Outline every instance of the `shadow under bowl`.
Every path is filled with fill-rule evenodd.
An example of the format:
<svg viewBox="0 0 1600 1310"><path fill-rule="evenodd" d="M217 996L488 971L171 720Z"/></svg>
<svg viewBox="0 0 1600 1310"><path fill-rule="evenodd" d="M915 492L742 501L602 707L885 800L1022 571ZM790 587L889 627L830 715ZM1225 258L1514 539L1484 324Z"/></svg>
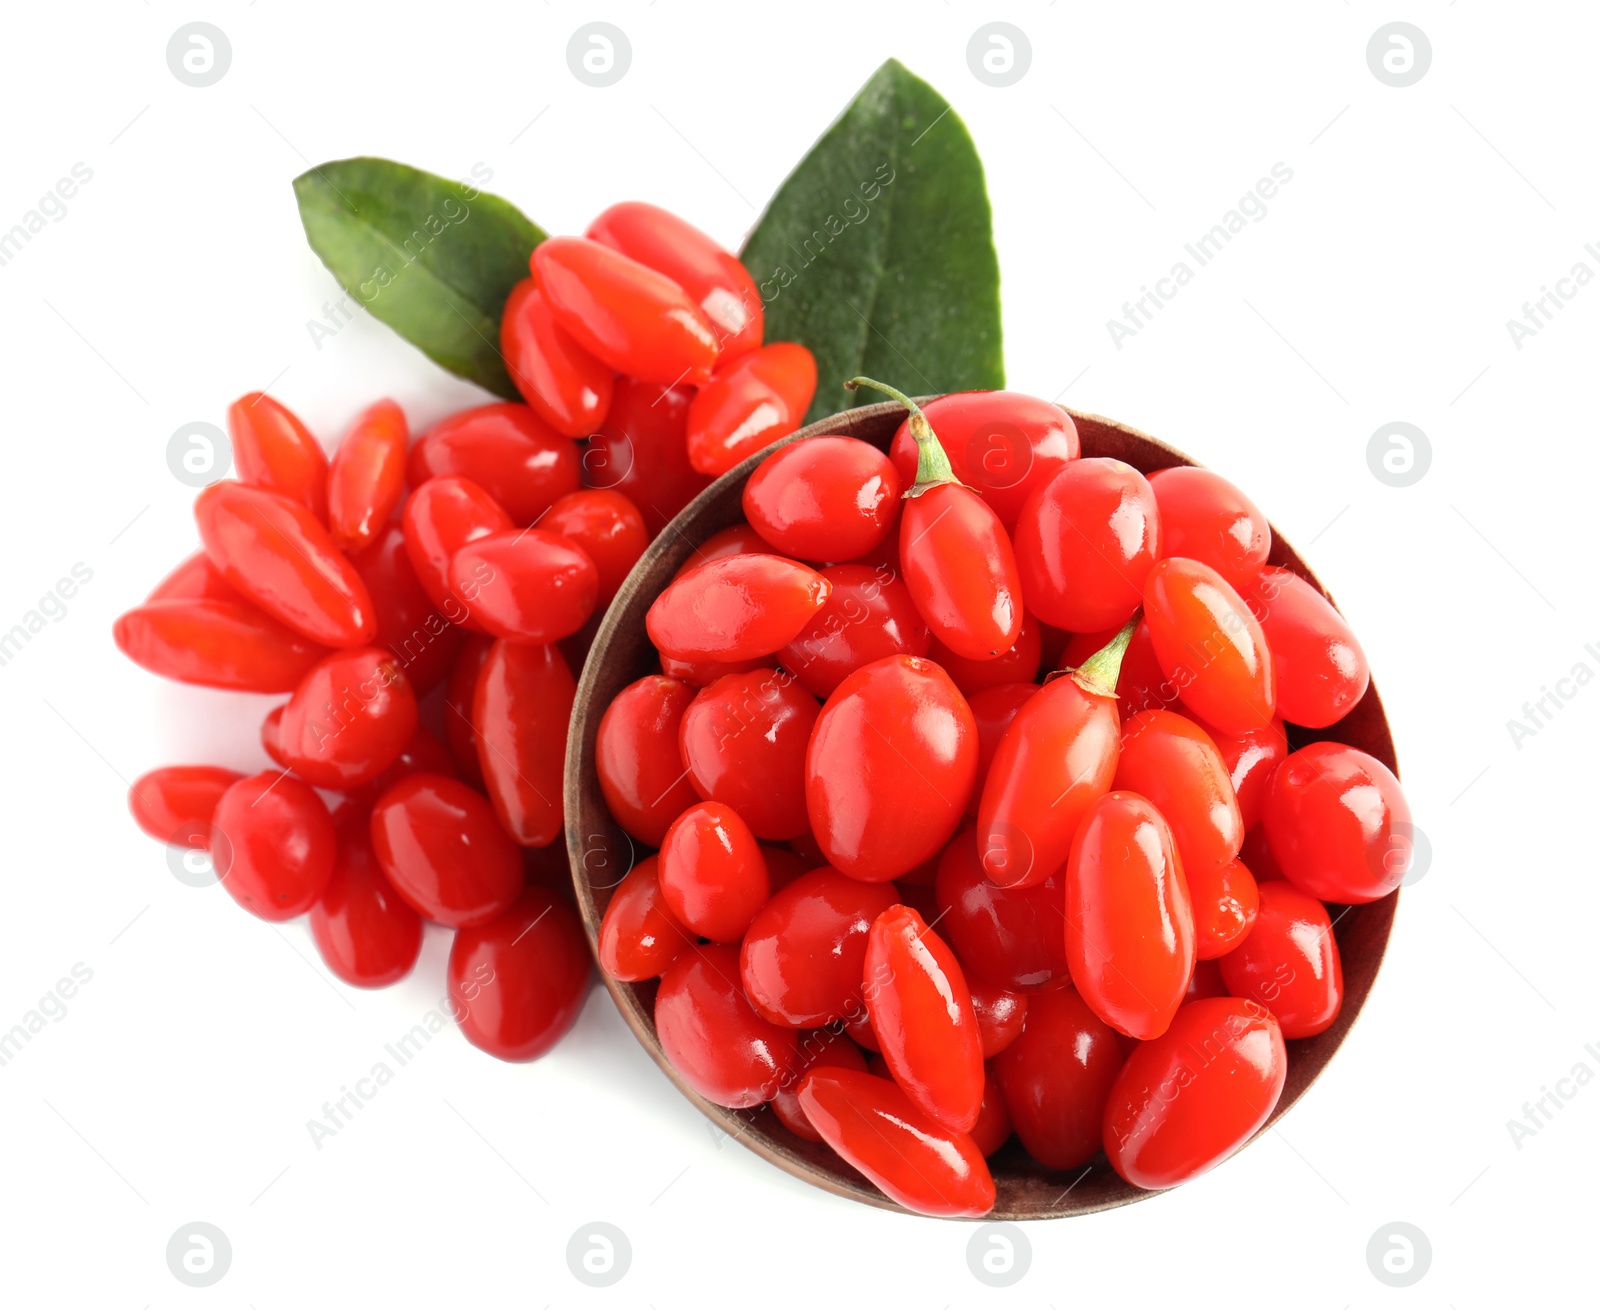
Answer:
<svg viewBox="0 0 1600 1310"><path fill-rule="evenodd" d="M598 630L579 681L565 767L566 833L577 901L593 949L610 892L649 850L638 845L612 820L600 792L595 765L596 734L600 718L618 691L659 668L644 626L647 610L684 562L712 535L743 520L741 496L745 483L759 463L784 444L817 435L852 435L886 451L906 411L893 402L855 408L818 422L746 459L699 495L648 548L613 601ZM721 1130L783 1170L831 1193L883 1209L902 1210L824 1145L807 1141L786 1130L768 1107L733 1111L708 1102L688 1086L663 1053L653 1018L656 983L621 983L601 971L605 986L640 1043L681 1093ZM1398 900L1397 891L1374 903L1351 907L1338 916L1334 930L1344 969L1345 996L1339 1018L1316 1037L1288 1041L1288 1074L1283 1094L1266 1127L1275 1122L1307 1091L1348 1035L1373 986L1392 928ZM989 1160L998 1192L991 1220L1044 1219L1091 1213L1155 1195L1124 1182L1099 1155L1088 1171L1054 1172L1035 1163L1014 1139ZM1077 426L1083 457L1116 457L1145 473L1195 462L1152 437L1102 417L1068 410ZM1313 732L1290 728L1291 750L1318 739L1355 745L1399 774L1390 730L1375 684L1348 716L1330 728ZM1323 590L1298 553L1274 529L1270 564L1292 570Z"/></svg>

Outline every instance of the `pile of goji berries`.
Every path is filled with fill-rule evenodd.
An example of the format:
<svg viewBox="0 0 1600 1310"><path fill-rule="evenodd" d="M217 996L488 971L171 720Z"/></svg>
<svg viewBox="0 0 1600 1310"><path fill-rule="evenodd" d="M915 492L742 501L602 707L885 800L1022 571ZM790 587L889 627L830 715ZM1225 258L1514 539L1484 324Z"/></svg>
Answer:
<svg viewBox="0 0 1600 1310"><path fill-rule="evenodd" d="M136 821L157 840L208 851L221 883L246 910L273 922L305 914L328 968L353 986L387 986L409 974L421 950L424 919L455 929L448 969L454 1014L467 1039L504 1060L535 1059L574 1023L591 973L562 843L562 771L577 669L605 607L652 536L719 472L797 428L815 389L815 365L804 346L764 343L761 297L737 259L675 216L632 202L605 211L584 238L555 237L541 243L504 309L501 350L525 404L492 404L447 417L410 446L406 416L387 399L359 414L330 461L304 424L264 394L242 396L228 412L236 480L212 484L194 503L202 547L115 625L118 647L143 668L186 683L289 697L264 715L260 744L277 767L249 776L206 765L157 769L134 782L129 802Z"/></svg>
<svg viewBox="0 0 1600 1310"><path fill-rule="evenodd" d="M600 722L595 756L603 794L619 826L655 850L612 893L599 934L601 967L630 983L659 979L653 1010L661 1044L686 1083L716 1105L770 1110L793 1133L828 1145L896 1202L927 1214L980 1215L995 1205L989 1157L1013 1135L1044 1168L1066 1171L1104 1156L1129 1183L1154 1190L1187 1181L1231 1155L1267 1121L1284 1087L1289 1041L1322 1033L1340 1013L1344 980L1326 903L1365 903L1392 892L1410 863L1410 815L1393 773L1368 753L1326 740L1289 751L1284 721L1317 731L1336 723L1367 694L1368 664L1349 627L1319 591L1291 571L1267 566L1271 534L1261 511L1234 485L1199 467L1143 474L1112 458L1081 458L1073 420L1048 403L1005 391L944 396L912 410L887 454L853 437L821 436L788 445L761 463L742 493L746 523L713 536L652 604L646 621L662 670L623 689ZM992 478L981 464L1003 433L1008 476Z"/></svg>

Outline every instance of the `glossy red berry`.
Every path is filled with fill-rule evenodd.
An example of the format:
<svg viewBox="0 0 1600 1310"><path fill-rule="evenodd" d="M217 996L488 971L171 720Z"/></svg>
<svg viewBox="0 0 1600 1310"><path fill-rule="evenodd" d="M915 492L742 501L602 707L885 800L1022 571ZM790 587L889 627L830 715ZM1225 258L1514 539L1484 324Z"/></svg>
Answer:
<svg viewBox="0 0 1600 1310"><path fill-rule="evenodd" d="M181 682L229 690L274 693L290 692L327 651L326 647L287 627L246 601L164 600L131 609L116 620L112 633L118 649L134 663L152 673Z"/></svg>
<svg viewBox="0 0 1600 1310"><path fill-rule="evenodd" d="M662 274L681 287L715 328L721 359L729 359L761 346L763 331L763 302L753 279L738 259L702 232L667 210L642 202L623 202L610 206L591 223L586 236Z"/></svg>
<svg viewBox="0 0 1600 1310"><path fill-rule="evenodd" d="M1022 1035L996 1057L992 1065L1015 1131L1030 1155L1049 1170L1079 1169L1101 1151L1104 1110L1124 1058L1117 1033L1091 1010L1081 995L1069 986L1037 993L1030 998Z"/></svg>
<svg viewBox="0 0 1600 1310"><path fill-rule="evenodd" d="M222 795L245 775L224 768L197 765L159 768L138 777L129 789L129 810L141 829L155 840L196 849L208 847L214 811Z"/></svg>
<svg viewBox="0 0 1600 1310"><path fill-rule="evenodd" d="M445 692L443 712L444 737L462 777L476 785L483 785L476 730L473 722L476 688L483 666L493 645L493 638L473 635L464 641L452 666Z"/></svg>
<svg viewBox="0 0 1600 1310"><path fill-rule="evenodd" d="M1288 1069L1282 1033L1269 1011L1252 1001L1214 997L1185 1004L1164 1034L1135 1048L1118 1075L1107 1100L1103 1130L1104 1146L1111 1165L1122 1178L1140 1188L1161 1189L1192 1180L1233 1154L1265 1124L1281 1094Z"/></svg>
<svg viewBox="0 0 1600 1310"><path fill-rule="evenodd" d="M790 341L763 346L724 363L698 391L688 410L687 445L690 464L699 472L716 477L750 455L799 429L815 392L817 379L815 359L805 346Z"/></svg>
<svg viewBox="0 0 1600 1310"><path fill-rule="evenodd" d="M496 918L514 902L524 883L521 852L500 827L487 799L462 782L435 774L415 774L398 782L375 803L371 818L371 837L380 865L402 898L421 914L453 928L484 923Z"/></svg>
<svg viewBox="0 0 1600 1310"><path fill-rule="evenodd" d="M895 1083L868 1073L837 1069L814 1069L801 1080L798 1091L799 1106L823 1140L890 1198L913 1212L944 1217L978 1217L994 1209L996 1187L981 1150L969 1134L947 1129L921 1111Z"/></svg>
<svg viewBox="0 0 1600 1310"><path fill-rule="evenodd" d="M903 576L916 605L936 639L957 654L973 660L994 659L1015 645L1023 622L1022 589L1012 543L996 514L976 493L956 481L938 439L916 411L911 418L922 451L917 481L907 492L900 516L899 551Z"/></svg>
<svg viewBox="0 0 1600 1310"><path fill-rule="evenodd" d="M899 900L892 885L861 883L827 867L806 873L775 894L756 914L744 935L740 953L740 975L745 993L757 1011L770 1021L787 1027L806 1028L832 1023L861 1008L868 935L876 919Z"/></svg>
<svg viewBox="0 0 1600 1310"><path fill-rule="evenodd" d="M824 1070L842 1069L865 1073L868 1066L861 1050L847 1034L837 1028L825 1027L800 1033L798 1039L798 1056L790 1076L770 1101L773 1112L787 1130L808 1141L821 1142L822 1138L806 1117L799 1103L798 1088L805 1075L813 1069Z"/></svg>
<svg viewBox="0 0 1600 1310"><path fill-rule="evenodd" d="M1145 581L1145 614L1157 660L1186 706L1205 722L1227 733L1239 733L1267 726L1275 716L1276 690L1271 658L1262 629L1242 598L1215 570L1195 560L1167 558L1152 567Z"/></svg>
<svg viewBox="0 0 1600 1310"><path fill-rule="evenodd" d="M589 435L603 422L611 402L616 372L580 346L559 324L531 276L513 287L507 299L500 324L500 347L509 375L525 401L545 424L570 439Z"/></svg>
<svg viewBox="0 0 1600 1310"><path fill-rule="evenodd" d="M350 560L366 585L373 600L377 629L373 644L385 648L405 674L420 697L447 677L465 633L440 612L422 585L408 555L404 530L396 523L387 525L372 544Z"/></svg>
<svg viewBox="0 0 1600 1310"><path fill-rule="evenodd" d="M597 778L609 812L628 834L651 847L660 847L673 820L697 800L697 794L682 761L679 744L681 719L695 695L694 689L677 679L655 675L640 679L619 692L603 714L597 732L595 752Z"/></svg>
<svg viewBox="0 0 1600 1310"><path fill-rule="evenodd" d="M267 921L286 921L307 912L322 894L334 868L336 843L334 824L325 805L308 784L271 769L236 781L216 802L209 845L213 866L227 891L245 909Z"/></svg>
<svg viewBox="0 0 1600 1310"><path fill-rule="evenodd" d="M1205 723L1200 723L1214 743L1228 771L1246 832L1256 826L1260 819L1267 789L1273 772L1289 752L1282 719L1274 719L1270 724L1241 733L1228 734ZM1193 718L1193 712L1180 704L1175 708Z"/></svg>
<svg viewBox="0 0 1600 1310"><path fill-rule="evenodd" d="M1024 614L1018 637L1011 647L995 658L975 660L960 655L935 638L927 656L941 665L968 699L989 687L1010 683L1031 683L1039 673L1042 648L1039 625L1031 616Z"/></svg>
<svg viewBox="0 0 1600 1310"><path fill-rule="evenodd" d="M427 728L419 724L395 760L370 786L366 793L368 799L375 799L401 779L417 773L432 773L455 777L459 771L451 753L444 743Z"/></svg>
<svg viewBox="0 0 1600 1310"><path fill-rule="evenodd" d="M240 397L229 408L227 418L234 468L241 482L275 492L301 505L320 520L326 513L327 455L302 421L285 406L263 392L252 392Z"/></svg>
<svg viewBox="0 0 1600 1310"><path fill-rule="evenodd" d="M825 577L802 564L775 555L740 555L706 563L680 576L657 597L647 613L646 624L650 639L664 655L683 660L735 661L756 658L778 651L802 631L825 602L832 587Z"/></svg>
<svg viewBox="0 0 1600 1310"><path fill-rule="evenodd" d="M469 1042L493 1056L506 1061L530 1061L544 1054L574 1025L587 993L591 967L587 941L576 913L566 901L537 885L528 885L502 913L488 922L459 928L452 942L447 972L451 1002L458 1025Z"/></svg>
<svg viewBox="0 0 1600 1310"><path fill-rule="evenodd" d="M773 553L767 542L747 523L740 522L732 525L715 533L695 548L674 573L672 581L680 579L699 568L714 561L742 555L769 555Z"/></svg>
<svg viewBox="0 0 1600 1310"><path fill-rule="evenodd" d="M479 673L474 691L472 720L484 785L502 828L521 846L546 847L560 839L563 823L563 778L568 726L577 685L559 649L553 646L495 641Z"/></svg>
<svg viewBox="0 0 1600 1310"><path fill-rule="evenodd" d="M482 627L472 615L467 599L455 588L451 566L458 552L470 543L515 528L509 516L481 486L461 476L444 475L429 479L409 497L402 517L407 554L419 582L439 613L452 623L483 631ZM472 579L476 589L479 578Z"/></svg>
<svg viewBox="0 0 1600 1310"><path fill-rule="evenodd" d="M812 561L850 561L880 546L895 526L904 484L887 456L866 442L851 437L821 436L788 444L760 464L750 475L741 497L747 520L776 553Z"/></svg>
<svg viewBox="0 0 1600 1310"><path fill-rule="evenodd" d="M1004 683L987 687L968 698L977 729L979 744L978 767L974 790L968 802L966 818L976 819L996 750L1006 730L1022 708L1041 688L1032 683Z"/></svg>
<svg viewBox="0 0 1600 1310"><path fill-rule="evenodd" d="M658 877L659 858L653 854L633 867L613 892L605 908L598 937L598 957L601 966L610 976L629 983L659 977L682 951L695 944L695 937L674 915L662 897Z"/></svg>
<svg viewBox="0 0 1600 1310"><path fill-rule="evenodd" d="M992 1157L1013 1135L1013 1126L1002 1091L992 1069L987 1069L984 1095L978 1120L969 1134L984 1157Z"/></svg>
<svg viewBox="0 0 1600 1310"><path fill-rule="evenodd" d="M661 979L654 1010L657 1035L675 1070L698 1095L713 1103L731 1108L750 1108L771 1099L790 1078L799 1056L796 1030L769 1023L750 1005L739 983L738 949L734 946L711 944L689 947L674 960Z"/></svg>
<svg viewBox="0 0 1600 1310"><path fill-rule="evenodd" d="M1291 754L1273 774L1263 811L1262 822L1274 861L1290 883L1318 899L1342 904L1366 903L1383 897L1398 886L1411 866L1414 836L1410 810L1397 779L1382 762L1349 745L1317 741Z"/></svg>
<svg viewBox="0 0 1600 1310"><path fill-rule="evenodd" d="M1222 977L1230 994L1260 1003L1275 1016L1286 1039L1311 1037L1328 1029L1337 1017L1343 1001L1344 985L1340 955L1327 910L1319 900L1282 881L1266 883L1260 890L1260 909L1244 940L1219 960Z"/></svg>
<svg viewBox="0 0 1600 1310"><path fill-rule="evenodd" d="M1066 869L1066 949L1073 982L1089 1007L1116 1030L1145 1042L1165 1032L1183 998L1196 958L1192 908L1175 845L1165 820L1149 801L1130 792L1114 791L1099 799L1084 817Z"/></svg>
<svg viewBox="0 0 1600 1310"><path fill-rule="evenodd" d="M1218 571L1234 588L1243 590L1265 567L1271 544L1271 530L1264 515L1240 489L1210 470L1188 465L1159 470L1148 476L1160 515L1162 556L1195 559Z"/></svg>
<svg viewBox="0 0 1600 1310"><path fill-rule="evenodd" d="M963 966L969 987L979 1031L984 1059L989 1060L1011 1045L1022 1033L1028 1009L1028 997L1026 993L1006 989L975 976ZM935 903L934 918L939 912Z"/></svg>
<svg viewBox="0 0 1600 1310"><path fill-rule="evenodd" d="M758 670L720 678L699 693L683 715L679 740L682 760L694 788L701 798L725 803L738 813L758 838L778 841L790 839L808 830L804 768L808 743L821 707L790 675L780 670Z"/></svg>
<svg viewBox="0 0 1600 1310"><path fill-rule="evenodd" d="M147 604L165 600L210 600L238 602L243 599L236 590L228 584L201 549L190 555L157 584L145 600Z"/></svg>
<svg viewBox="0 0 1600 1310"><path fill-rule="evenodd" d="M1051 681L1022 705L997 743L979 804L977 835L986 873L999 886L1024 886L1038 883L1065 865L1073 840L1090 806L1110 789L1117 765L1120 737L1115 701L1111 691L1129 631L1125 630L1080 669Z"/></svg>
<svg viewBox="0 0 1600 1310"><path fill-rule="evenodd" d="M1196 967L1185 994L1184 1003L1211 997L1226 997L1229 993L1223 980L1217 959L1202 959L1197 961Z"/></svg>
<svg viewBox="0 0 1600 1310"><path fill-rule="evenodd" d="M412 448L408 461L408 481L413 489L420 489L430 478L462 477L482 489L516 526L532 525L558 498L580 488L580 460L574 442L542 421L528 405L496 403L465 410L446 418L427 431Z"/></svg>
<svg viewBox="0 0 1600 1310"><path fill-rule="evenodd" d="M1014 537L1023 598L1029 611L1046 623L1073 632L1094 632L1122 625L1139 606L1146 576L1161 553L1160 521L1155 495L1146 479L1134 468L1114 459L1094 458L1073 461L1029 499L1017 519Z"/></svg>
<svg viewBox="0 0 1600 1310"><path fill-rule="evenodd" d="M352 986L376 988L395 984L410 973L421 951L423 932L421 916L395 892L377 863L364 814L358 820L339 825L334 869L317 903L310 909L309 926L321 957L335 975Z"/></svg>
<svg viewBox="0 0 1600 1310"><path fill-rule="evenodd" d="M1203 961L1220 957L1232 950L1250 932L1258 911L1259 899L1257 884L1249 869L1236 857L1209 873L1184 874L1194 916L1197 958Z"/></svg>
<svg viewBox="0 0 1600 1310"><path fill-rule="evenodd" d="M560 498L540 521L541 529L565 537L591 559L597 571L599 586L597 609L603 609L615 595L648 544L649 533L640 511L627 496L618 491L590 489L568 494Z"/></svg>
<svg viewBox="0 0 1600 1310"><path fill-rule="evenodd" d="M592 614L599 598L599 576L593 561L572 541L537 527L493 533L468 542L455 553L450 566L451 589L466 602L477 623L492 635L517 642L551 643L578 631Z"/></svg>
<svg viewBox="0 0 1600 1310"><path fill-rule="evenodd" d="M658 876L664 901L675 916L698 935L723 943L738 943L757 912L770 897L770 885L761 849L746 823L728 806L707 800L692 806L676 818L663 839Z"/></svg>
<svg viewBox="0 0 1600 1310"><path fill-rule="evenodd" d="M206 487L195 500L195 516L207 554L229 584L276 619L313 640L331 646L346 647L368 644L376 634L375 612L366 586L317 518L302 505L275 493L224 480Z"/></svg>
<svg viewBox="0 0 1600 1310"><path fill-rule="evenodd" d="M314 786L345 791L376 779L394 763L417 729L417 701L409 682L389 653L372 646L330 654L308 673L285 706L276 733L277 748L285 765Z"/></svg>
<svg viewBox="0 0 1600 1310"><path fill-rule="evenodd" d="M1364 697L1371 678L1366 657L1349 624L1314 586L1290 570L1272 568L1263 570L1242 596L1258 619L1271 656L1277 697L1277 712L1284 720L1310 728L1324 728L1342 719Z"/></svg>
<svg viewBox="0 0 1600 1310"><path fill-rule="evenodd" d="M1245 830L1227 767L1208 733L1189 718L1164 710L1147 710L1130 718L1124 724L1113 787L1141 795L1156 806L1170 829L1185 875L1191 880L1209 878L1237 855Z"/></svg>
<svg viewBox="0 0 1600 1310"><path fill-rule="evenodd" d="M953 952L912 907L898 904L881 912L868 932L864 964L864 998L883 1055L895 1079L917 1107L946 1128L966 1133L976 1124L984 1089L982 1042L965 977Z"/></svg>
<svg viewBox="0 0 1600 1310"><path fill-rule="evenodd" d="M811 829L829 862L845 874L866 881L887 881L917 867L939 851L958 825L973 787L977 763L976 728L966 702L945 673L930 661L895 655L860 668L839 684L820 714L809 742L806 765L807 805Z"/></svg>
<svg viewBox="0 0 1600 1310"><path fill-rule="evenodd" d="M370 545L386 527L404 495L406 458L409 430L403 411L393 400L380 400L359 414L338 447L328 472L327 495L328 526L335 545L347 552L358 552Z"/></svg>
<svg viewBox="0 0 1600 1310"><path fill-rule="evenodd" d="M867 664L892 655L928 656L932 637L901 578L887 565L843 564L821 570L831 588L829 596L804 629L778 653L783 667L794 674L805 688L818 698L827 698L848 675Z"/></svg>
<svg viewBox="0 0 1600 1310"><path fill-rule="evenodd" d="M964 971L975 980L1029 994L1067 983L1069 974L1065 945L1065 895L1062 875L1057 872L1036 885L1001 889L986 878L974 835L969 829L949 844L940 860L935 885L940 930L962 963Z"/></svg>
<svg viewBox="0 0 1600 1310"><path fill-rule="evenodd" d="M639 509L653 537L712 480L689 464L686 440L688 408L694 392L688 387L668 387L624 377L618 378L608 416L582 447L581 461L584 486L616 491L627 496Z"/></svg>
<svg viewBox="0 0 1600 1310"><path fill-rule="evenodd" d="M951 393L928 402L922 410L939 435L957 478L980 494L1008 529L1016 525L1023 503L1079 454L1079 439L1073 419L1061 407L1037 398L1006 390ZM891 458L908 486L916 479L917 445L907 421L898 428L891 445Z"/></svg>
<svg viewBox="0 0 1600 1310"><path fill-rule="evenodd" d="M596 241L573 237L550 237L535 248L530 263L533 275L558 324L586 351L622 374L663 385L705 384L718 357L717 336L706 317L679 285L666 276Z"/></svg>

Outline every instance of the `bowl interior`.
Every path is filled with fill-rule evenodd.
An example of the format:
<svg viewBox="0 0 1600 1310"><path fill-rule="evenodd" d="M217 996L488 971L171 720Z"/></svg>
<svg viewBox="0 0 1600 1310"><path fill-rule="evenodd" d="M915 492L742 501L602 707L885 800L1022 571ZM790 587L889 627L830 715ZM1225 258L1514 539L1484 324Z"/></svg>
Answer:
<svg viewBox="0 0 1600 1310"><path fill-rule="evenodd" d="M746 479L776 445L752 456L709 487L656 539L635 567L602 621L579 682L565 771L566 832L578 903L593 947L611 890L650 849L639 846L613 822L601 796L594 763L597 724L613 697L631 682L658 669L643 621L650 605L679 568L709 536L742 520L741 494ZM830 1192L881 1208L900 1209L827 1148L791 1134L767 1107L737 1112L708 1103L685 1084L662 1051L652 1019L656 985L620 983L602 974L606 986L637 1038L677 1089L726 1133L786 1171ZM1347 1035L1370 992L1391 931L1399 893L1376 902L1336 912L1335 936L1341 953L1346 992L1336 1024L1314 1038L1289 1041L1287 1085L1269 1126L1307 1090ZM998 1193L992 1219L1017 1220L1069 1216L1126 1204L1151 1195L1122 1181L1101 1156L1085 1170L1056 1173L1038 1166L1013 1139L991 1161ZM1097 416L1070 411L1077 425L1083 455L1115 457L1146 473L1194 462L1156 439ZM1336 726L1316 733L1290 730L1291 749L1319 739L1345 742L1366 751L1398 773L1389 727L1375 684L1352 712ZM826 434L850 434L886 450L905 412L897 403L858 407L809 426L787 440ZM1270 561L1321 586L1293 548L1274 530Z"/></svg>

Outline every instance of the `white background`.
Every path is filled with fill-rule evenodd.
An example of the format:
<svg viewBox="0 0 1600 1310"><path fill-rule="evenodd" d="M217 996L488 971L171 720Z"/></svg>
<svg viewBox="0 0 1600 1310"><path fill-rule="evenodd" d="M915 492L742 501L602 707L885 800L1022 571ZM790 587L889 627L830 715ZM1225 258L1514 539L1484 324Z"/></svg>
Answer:
<svg viewBox="0 0 1600 1310"><path fill-rule="evenodd" d="M7 5L0 39L1 231L81 161L94 178L0 273L0 348L5 388L0 630L81 561L94 578L0 674L6 845L0 1031L81 961L94 978L0 1073L6 1144L0 1195L0 1293L7 1304L662 1306L799 1302L989 1305L1188 1304L1500 1307L1551 1292L1590 1302L1600 1084L1576 1084L1552 1123L1516 1145L1506 1123L1581 1063L1600 1075L1593 683L1518 750L1505 725L1600 642L1592 560L1600 290L1585 288L1519 351L1505 325L1600 239L1593 6L1462 3L1108 6L1076 4L397 5L147 0L147 4ZM312 162L385 154L458 178L483 161L501 192L551 231L574 231L612 200L650 198L735 245L794 160L890 54L939 87L966 121L986 161L1001 258L1010 385L1142 426L1239 481L1310 559L1360 632L1389 706L1430 867L1405 900L1369 1009L1325 1078L1277 1130L1201 1182L1118 1212L1027 1228L1032 1267L1011 1290L992 1291L968 1273L969 1226L887 1215L814 1192L713 1133L652 1066L597 988L568 1040L536 1065L501 1065L444 1033L319 1151L305 1125L440 999L447 936L431 933L415 976L386 993L357 993L328 978L301 923L275 928L242 915L220 890L184 887L125 813L126 780L159 763L203 760L256 769L260 700L163 684L117 658L109 625L195 543L187 489L167 469L168 436L266 385L331 441L360 405L394 395L419 428L478 397L372 321L356 321L316 350L306 327L337 290L303 241L289 181ZM1119 351L1105 326L1280 160L1294 171L1268 210ZM232 1269L209 1291L180 1286L165 1264L168 1237L193 1219L217 1224L232 1241ZM598 91L568 72L567 38L594 18L620 25L633 46L628 76ZM568 1273L568 1237L592 1219L626 1231L633 1264L614 1288L591 1290ZM168 72L167 39L195 18L227 32L233 64L217 85L193 90ZM1433 64L1413 87L1386 87L1367 67L1368 37L1395 18L1427 32ZM1421 1227L1433 1252L1423 1281L1395 1291L1368 1272L1368 1239L1394 1220ZM1398 419L1430 436L1432 467L1410 488L1386 487L1368 470L1368 437ZM1033 63L1015 86L988 87L968 69L967 40L994 19L1028 34Z"/></svg>

